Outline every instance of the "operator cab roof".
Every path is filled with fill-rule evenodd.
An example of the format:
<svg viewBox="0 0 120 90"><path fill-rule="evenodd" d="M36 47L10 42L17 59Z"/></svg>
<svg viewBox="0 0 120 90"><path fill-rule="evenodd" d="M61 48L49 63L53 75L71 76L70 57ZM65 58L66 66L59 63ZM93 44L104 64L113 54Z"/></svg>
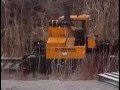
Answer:
<svg viewBox="0 0 120 90"><path fill-rule="evenodd" d="M87 20L89 17L89 15L77 15L79 16L75 15L70 15L70 19L73 20ZM64 20L64 16L61 16L57 19L61 20Z"/></svg>

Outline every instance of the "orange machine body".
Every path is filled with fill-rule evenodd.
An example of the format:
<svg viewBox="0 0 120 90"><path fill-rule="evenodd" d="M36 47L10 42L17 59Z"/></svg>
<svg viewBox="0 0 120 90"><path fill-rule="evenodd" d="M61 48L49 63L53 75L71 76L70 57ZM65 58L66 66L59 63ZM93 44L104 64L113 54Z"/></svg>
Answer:
<svg viewBox="0 0 120 90"><path fill-rule="evenodd" d="M88 24L89 16L87 15L81 15L79 16L75 15L71 15L70 17L71 21L82 21L80 20L84 21L85 25L84 23L85 36L85 40L84 45L77 45L77 46L73 43L75 43L75 37L71 36L73 37L66 37L65 30L65 28L60 26L56 27L50 26L48 28L48 37L46 45L46 59L84 59L86 56L86 50L87 46L89 48L94 48L96 47L95 43L95 39L91 37L87 37L89 33L88 28ZM63 20L64 18L64 16L62 16L58 18L60 19L58 20Z"/></svg>

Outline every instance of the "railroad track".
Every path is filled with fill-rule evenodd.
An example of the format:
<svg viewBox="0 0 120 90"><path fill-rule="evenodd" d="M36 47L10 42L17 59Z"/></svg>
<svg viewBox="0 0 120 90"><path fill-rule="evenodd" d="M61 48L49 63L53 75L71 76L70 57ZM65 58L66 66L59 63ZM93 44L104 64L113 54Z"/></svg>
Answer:
<svg viewBox="0 0 120 90"><path fill-rule="evenodd" d="M2 62L1 60L1 71L2 71L5 70L3 71L10 70L19 70L20 69L19 64L22 60L22 58L1 58Z"/></svg>
<svg viewBox="0 0 120 90"><path fill-rule="evenodd" d="M1 58L1 72L9 72L9 73L18 71L29 74L29 73L33 73L35 70L37 73L36 69L37 70L38 70L38 65L39 65L42 67L39 71L37 71L42 73L43 72L45 71L43 71L44 66L43 65L43 63L39 64L37 64L39 63L38 60L39 62L39 57L38 57L34 55L26 55L25 57L21 58ZM44 60L44 56L41 55L41 60Z"/></svg>
<svg viewBox="0 0 120 90"><path fill-rule="evenodd" d="M116 86L119 86L119 72L118 71L116 72L106 73L102 74L98 74L98 79L99 81L103 81Z"/></svg>

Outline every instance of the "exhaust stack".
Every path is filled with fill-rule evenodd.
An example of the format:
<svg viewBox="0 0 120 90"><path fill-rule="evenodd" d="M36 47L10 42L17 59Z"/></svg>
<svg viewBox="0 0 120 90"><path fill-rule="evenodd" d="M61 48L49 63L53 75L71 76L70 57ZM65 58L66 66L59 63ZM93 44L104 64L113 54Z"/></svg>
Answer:
<svg viewBox="0 0 120 90"><path fill-rule="evenodd" d="M66 23L70 24L70 6L66 4L64 4L64 23Z"/></svg>
<svg viewBox="0 0 120 90"><path fill-rule="evenodd" d="M69 37L74 36L74 32L71 28L71 24L70 15L70 6L71 5L67 4L62 5L64 6L64 23L66 30L66 37Z"/></svg>

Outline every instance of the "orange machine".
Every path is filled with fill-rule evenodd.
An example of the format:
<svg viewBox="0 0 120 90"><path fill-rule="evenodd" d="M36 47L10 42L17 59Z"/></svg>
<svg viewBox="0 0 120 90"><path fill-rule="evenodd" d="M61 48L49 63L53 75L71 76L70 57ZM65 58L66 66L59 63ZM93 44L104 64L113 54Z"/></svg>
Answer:
<svg viewBox="0 0 120 90"><path fill-rule="evenodd" d="M59 17L58 20L52 20L49 22L48 33L48 37L46 45L46 59L84 59L86 57L87 51L87 50L92 49L96 47L95 38L94 36L89 36L89 30L88 26L89 22L89 15L70 15L70 12L68 6L65 8L64 16Z"/></svg>
<svg viewBox="0 0 120 90"><path fill-rule="evenodd" d="M41 40L39 41L34 42L34 49L30 54L26 55L22 58L22 61L18 60L20 61L19 64L21 71L23 71L23 67L26 72L33 72L33 76L36 72L40 71L39 72L44 74L47 73L47 74L52 72L53 69L53 72L58 72L62 70L63 70L65 74L69 72L71 73L70 69L72 72L77 68L78 64L79 61L80 63L82 58L83 59L85 58L87 53L89 53L88 50L95 48L96 48L96 46L95 37L90 35L89 32L88 23L89 25L89 15L70 15L70 9L68 5L64 6L64 16L59 17L58 20L51 20L49 21L49 25L47 30L48 34L47 42ZM4 63L4 65L10 61L5 59L3 63ZM14 61L17 65L18 61L15 60ZM14 64L12 60L12 65ZM9 70L11 69L9 68L8 68Z"/></svg>

